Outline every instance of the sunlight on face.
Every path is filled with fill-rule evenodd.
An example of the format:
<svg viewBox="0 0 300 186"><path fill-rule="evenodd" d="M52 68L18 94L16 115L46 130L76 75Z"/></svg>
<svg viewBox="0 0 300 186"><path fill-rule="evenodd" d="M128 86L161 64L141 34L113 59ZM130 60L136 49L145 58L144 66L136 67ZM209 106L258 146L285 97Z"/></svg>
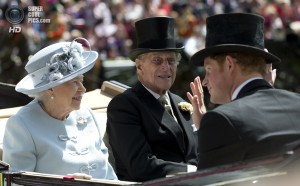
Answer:
<svg viewBox="0 0 300 186"><path fill-rule="evenodd" d="M83 75L81 75L77 77L58 86L53 88L53 95L55 98L54 100L58 108L63 110L66 112L70 112L74 110L78 110L80 107L81 102L83 94L87 91L86 90L83 84Z"/></svg>
<svg viewBox="0 0 300 186"><path fill-rule="evenodd" d="M174 82L176 77L177 65L178 63L175 52L152 52L144 54L141 58L137 59L136 65L139 77L139 79L143 85L155 92L161 95L166 93L165 92L170 89Z"/></svg>
<svg viewBox="0 0 300 186"><path fill-rule="evenodd" d="M203 86L207 87L208 90L210 95L210 101L215 104L223 104L228 102L227 90L228 90L226 78L227 77L225 72L221 68L217 61L209 57L208 57L204 59L205 77L203 81Z"/></svg>

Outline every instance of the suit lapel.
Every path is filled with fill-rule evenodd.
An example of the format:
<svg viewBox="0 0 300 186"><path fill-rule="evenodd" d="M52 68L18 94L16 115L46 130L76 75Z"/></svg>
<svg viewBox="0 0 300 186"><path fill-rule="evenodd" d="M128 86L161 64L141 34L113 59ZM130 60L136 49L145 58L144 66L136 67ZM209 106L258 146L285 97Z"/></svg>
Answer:
<svg viewBox="0 0 300 186"><path fill-rule="evenodd" d="M184 134L181 127L180 126L174 119L161 105L157 99L149 92L145 89L143 85L139 82L134 88L135 91L141 102L145 104L145 106L149 108L149 110L153 116L158 122L160 124L169 130L173 135L182 151L184 151L185 147L184 138ZM178 115L178 110L174 111L177 113L176 116Z"/></svg>
<svg viewBox="0 0 300 186"><path fill-rule="evenodd" d="M182 100L183 99L178 99L178 97L171 93L169 93L169 95L172 106L173 109L178 121L182 127L183 131L185 134L189 143L186 144L190 144L190 142L194 141L195 136L189 134L194 134L193 131L192 125L190 112L186 111L181 111L178 106L178 105Z"/></svg>

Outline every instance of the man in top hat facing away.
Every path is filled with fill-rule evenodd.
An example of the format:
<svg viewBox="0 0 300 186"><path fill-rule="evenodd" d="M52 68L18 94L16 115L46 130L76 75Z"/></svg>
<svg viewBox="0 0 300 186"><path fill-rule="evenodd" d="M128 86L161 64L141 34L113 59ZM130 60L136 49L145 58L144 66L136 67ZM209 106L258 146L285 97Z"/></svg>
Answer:
<svg viewBox="0 0 300 186"><path fill-rule="evenodd" d="M281 154L289 150L297 147L300 143L300 124L299 120L300 112L300 95L284 90L274 89L267 81L263 79L266 73L266 64L280 62L279 58L268 52L264 49L264 19L260 16L251 14L233 13L231 14L223 14L212 16L207 19L207 26L206 47L193 55L191 59L191 64L204 66L206 73L202 85L208 88L210 95L210 101L215 104L221 104L221 105L203 115L200 127L198 131L199 159L198 169L259 158L270 155ZM197 100L201 94L201 85L199 78L190 84L193 94L187 93L189 99L192 103L194 108L194 114L199 114L196 108Z"/></svg>
<svg viewBox="0 0 300 186"><path fill-rule="evenodd" d="M192 106L183 99L169 91L175 80L177 67L180 60L180 53L185 47L176 47L174 36L174 19L167 17L153 17L137 21L135 24L137 39L137 48L130 53L130 59L136 63L136 68L139 82L133 87L114 97L109 104L107 110L107 135L115 160L116 172L120 180L139 181L144 181L162 177L173 173L196 171L197 161L197 138L191 117ZM164 96L166 99L160 103Z"/></svg>

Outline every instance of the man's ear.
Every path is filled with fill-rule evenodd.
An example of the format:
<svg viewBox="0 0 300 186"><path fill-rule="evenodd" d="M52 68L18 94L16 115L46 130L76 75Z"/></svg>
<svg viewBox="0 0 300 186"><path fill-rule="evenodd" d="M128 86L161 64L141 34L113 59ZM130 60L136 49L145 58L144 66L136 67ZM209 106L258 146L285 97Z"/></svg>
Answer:
<svg viewBox="0 0 300 186"><path fill-rule="evenodd" d="M136 69L139 70L141 70L142 63L140 59L136 59L135 61L136 65Z"/></svg>
<svg viewBox="0 0 300 186"><path fill-rule="evenodd" d="M229 55L228 55L225 57L225 61L224 66L225 70L227 70L232 71L236 66L236 59L232 57Z"/></svg>

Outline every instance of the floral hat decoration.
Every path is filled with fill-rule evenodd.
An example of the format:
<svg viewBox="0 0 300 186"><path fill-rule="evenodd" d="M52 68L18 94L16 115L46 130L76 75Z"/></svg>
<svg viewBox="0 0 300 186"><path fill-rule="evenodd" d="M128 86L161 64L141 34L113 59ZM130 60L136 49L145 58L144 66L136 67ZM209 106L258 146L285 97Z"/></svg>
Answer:
<svg viewBox="0 0 300 186"><path fill-rule="evenodd" d="M95 51L91 51L90 43L84 38L77 38L70 42L62 42L50 45L37 52L34 56L32 56L26 65L25 69L28 73L16 86L16 91L29 95L37 93L51 88L57 86L78 76L90 70L94 65L99 54ZM81 43L79 43L79 40L82 40L88 44L89 51L85 51Z"/></svg>

